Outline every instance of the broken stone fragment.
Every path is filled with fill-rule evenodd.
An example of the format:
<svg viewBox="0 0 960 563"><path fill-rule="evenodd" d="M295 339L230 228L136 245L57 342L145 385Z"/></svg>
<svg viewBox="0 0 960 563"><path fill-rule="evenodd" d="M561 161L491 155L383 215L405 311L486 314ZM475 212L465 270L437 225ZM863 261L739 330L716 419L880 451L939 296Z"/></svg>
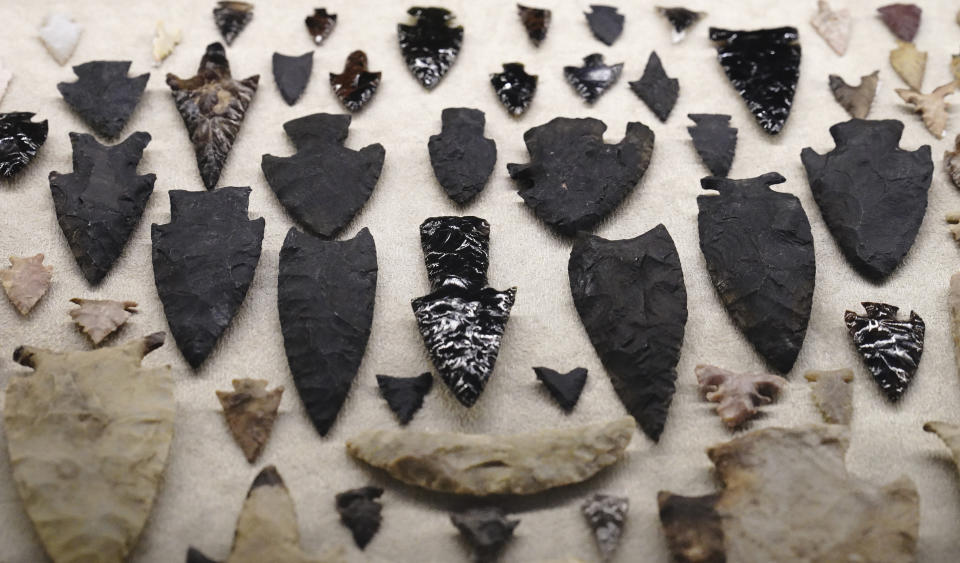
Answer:
<svg viewBox="0 0 960 563"><path fill-rule="evenodd" d="M136 310L137 303L132 301L96 300L73 298L69 301L81 307L69 311L70 315L81 330L88 335L94 346L98 346L104 339L123 325Z"/></svg>
<svg viewBox="0 0 960 563"><path fill-rule="evenodd" d="M954 93L958 87L955 80L938 87L932 92L928 94L906 89L895 89L899 96L906 102L914 106L916 112L920 113L925 127L938 139L942 138L946 125L948 116L947 109L949 105L944 98Z"/></svg>
<svg viewBox="0 0 960 563"><path fill-rule="evenodd" d="M11 267L0 271L0 282L12 304L17 308L21 315L26 316L49 289L52 276L53 266L43 266L44 255L41 253L31 257L24 257L10 256Z"/></svg>
<svg viewBox="0 0 960 563"><path fill-rule="evenodd" d="M870 74L862 76L859 84L855 87L848 85L839 75L829 74L829 86L837 102L854 118L866 119L876 94L878 83L878 70Z"/></svg>
<svg viewBox="0 0 960 563"><path fill-rule="evenodd" d="M27 112L12 112L10 113L0 113L0 177L11 178L30 163L46 140L48 131L47 119L41 122L30 121L35 114Z"/></svg>
<svg viewBox="0 0 960 563"><path fill-rule="evenodd" d="M777 375L761 373L741 372L734 372L714 366L701 364L696 367L695 372L701 392L707 400L718 403L716 412L730 429L738 427L758 414L758 407L773 402L787 386L787 380Z"/></svg>
<svg viewBox="0 0 960 563"><path fill-rule="evenodd" d="M622 33L625 19L625 16L619 13L617 7L602 5L590 5L591 11L585 13L591 31L596 38L608 46L612 45Z"/></svg>
<svg viewBox="0 0 960 563"><path fill-rule="evenodd" d="M852 18L848 9L831 10L827 0L818 0L818 10L811 20L811 24L836 54L843 56L848 48L852 24Z"/></svg>
<svg viewBox="0 0 960 563"><path fill-rule="evenodd" d="M156 67L173 52L175 46L179 44L182 38L182 32L180 28L174 28L168 31L163 21L158 21L153 41L153 55Z"/></svg>
<svg viewBox="0 0 960 563"><path fill-rule="evenodd" d="M533 369L537 377L555 400L565 411L570 412L577 403L586 381L588 371L584 368L577 368L567 373L561 373L545 367L534 367Z"/></svg>
<svg viewBox="0 0 960 563"><path fill-rule="evenodd" d="M381 72L368 72L368 63L366 54L361 49L348 54L343 72L339 74L329 73L329 80L334 93L346 109L352 112L359 111L370 101L378 89L381 79Z"/></svg>
<svg viewBox="0 0 960 563"><path fill-rule="evenodd" d="M313 64L313 52L311 51L299 56L290 56L274 52L272 59L272 67L274 78L280 92L281 96L288 105L294 105L301 96L306 88L312 72Z"/></svg>
<svg viewBox="0 0 960 563"><path fill-rule="evenodd" d="M804 374L806 379L811 383L811 390L814 400L826 423L849 425L853 415L853 371L847 368L834 370L820 371L809 371Z"/></svg>
<svg viewBox="0 0 960 563"><path fill-rule="evenodd" d="M431 163L435 176L449 197L457 203L462 205L468 203L483 190L496 163L496 144L494 140L484 137L485 114L480 110L469 108L447 108L442 111L442 129L440 134L431 136L428 145Z"/></svg>
<svg viewBox="0 0 960 563"><path fill-rule="evenodd" d="M684 39L687 30L693 26L707 15L707 12L698 11L694 11L681 7L658 7L655 8L659 14L665 17L673 29L672 34L672 42L677 43Z"/></svg>
<svg viewBox="0 0 960 563"><path fill-rule="evenodd" d="M877 8L881 19L891 32L898 38L903 41L912 42L916 36L919 26L922 13L922 9L914 4L895 3Z"/></svg>
<svg viewBox="0 0 960 563"><path fill-rule="evenodd" d="M384 492L382 488L372 486L368 486L339 493L335 496L336 508L344 525L351 530L356 545L362 550L367 546L379 529L382 519L381 512L383 507L377 500Z"/></svg>
<svg viewBox="0 0 960 563"><path fill-rule="evenodd" d="M412 7L406 12L415 18L415 25L397 24L399 45L406 64L417 80L428 90L434 88L454 64L463 41L463 26L451 27L451 23L456 17L449 11L443 8L427 7Z"/></svg>
<svg viewBox="0 0 960 563"><path fill-rule="evenodd" d="M944 152L944 166L951 180L956 187L960 188L960 134L958 134L954 141L954 148L952 151L948 150Z"/></svg>
<svg viewBox="0 0 960 563"><path fill-rule="evenodd" d="M539 46L542 41L545 40L550 25L552 13L549 9L532 8L517 4L519 16L530 40L535 46Z"/></svg>
<svg viewBox="0 0 960 563"><path fill-rule="evenodd" d="M521 521L508 519L501 509L495 507L470 509L461 513L451 514L451 521L474 550L473 556L476 563L492 563L497 557L507 542L513 537L514 530Z"/></svg>
<svg viewBox="0 0 960 563"><path fill-rule="evenodd" d="M618 546L623 532L629 507L629 498L604 494L594 494L582 503L581 510L594 534L597 545L603 561L607 561L612 557Z"/></svg>
<svg viewBox="0 0 960 563"><path fill-rule="evenodd" d="M376 376L380 393L398 419L401 425L406 425L411 421L414 415L422 406L425 395L432 389L433 377L429 371L418 376L406 378L381 375Z"/></svg>
<svg viewBox="0 0 960 563"><path fill-rule="evenodd" d="M79 80L72 83L62 82L57 84L58 89L67 103L87 124L99 134L108 138L114 138L120 133L139 102L149 78L149 73L130 78L127 75L131 61L93 61L72 67Z"/></svg>
<svg viewBox="0 0 960 563"><path fill-rule="evenodd" d="M267 380L245 378L232 380L233 391L215 391L222 406L227 425L234 439L240 447L249 463L254 463L258 459L270 437L284 390L284 386L278 386L270 391L266 390Z"/></svg>
<svg viewBox="0 0 960 563"><path fill-rule="evenodd" d="M600 97L604 93L617 82L622 72L623 63L617 63L613 65L605 65L603 55L598 53L593 53L583 58L584 65L580 67L564 66L564 76L567 81L581 97L589 104L595 103Z"/></svg>
<svg viewBox="0 0 960 563"><path fill-rule="evenodd" d="M254 6L250 3L239 1L219 1L213 12L214 18L216 25L228 46L232 43L242 30L249 24L253 17L253 12Z"/></svg>
<svg viewBox="0 0 960 563"><path fill-rule="evenodd" d="M39 30L39 36L50 55L62 66L70 59L78 43L83 27L75 22L68 14L55 12L48 15L43 26Z"/></svg>
<svg viewBox="0 0 960 563"><path fill-rule="evenodd" d="M882 303L862 302L866 315L861 315L849 310L845 312L844 320L857 351L863 356L865 364L872 374L874 379L891 402L895 402L899 400L916 373L923 351L925 324L921 317L911 310L908 320L897 320L898 307Z"/></svg>
<svg viewBox="0 0 960 563"><path fill-rule="evenodd" d="M230 554L224 563L316 563L343 563L342 549L336 548L315 557L306 555L300 546L300 534L294 504L289 492L275 466L271 465L264 468L256 477L251 485L238 518ZM187 563L215 563L192 546L186 556Z"/></svg>
<svg viewBox="0 0 960 563"><path fill-rule="evenodd" d="M162 331L119 346L95 350L58 352L25 346L16 349L13 360L35 370L27 376L11 376L7 389L3 419L14 482L41 542L53 561L125 561L133 549L149 515L162 478L173 435L175 411L174 382L169 366L150 368L142 367L141 358L164 343Z"/></svg>
<svg viewBox="0 0 960 563"><path fill-rule="evenodd" d="M898 47L890 52L889 58L891 65L899 76L914 90L921 91L927 57L927 53L918 51L912 43L897 41Z"/></svg>
<svg viewBox="0 0 960 563"><path fill-rule="evenodd" d="M629 416L606 422L577 427L503 436L481 434L429 433L404 430L369 430L349 439L346 444L347 452L352 456L384 471L402 482L440 492L481 496L499 494L532 494L556 487L582 482L621 459L634 431L635 421Z"/></svg>
<svg viewBox="0 0 960 563"><path fill-rule="evenodd" d="M239 131L246 112L257 90L259 75L255 75L239 81L233 79L223 46L219 42L208 45L195 76L188 79L182 79L171 73L167 74L166 81L172 92L176 106L184 122L196 154L200 174L206 189L214 189L219 179L224 165Z"/></svg>
<svg viewBox="0 0 960 563"><path fill-rule="evenodd" d="M848 473L843 460L849 444L849 428L840 425L802 427L797 429L771 428L756 431L706 450L723 487L719 493L698 497L686 497L666 492L659 493L660 517L669 548L677 561L705 563L732 561L747 563L767 563L775 561L882 561L886 563L911 563L915 562L919 524L919 499L915 485L905 476L885 486L876 486Z"/></svg>
<svg viewBox="0 0 960 563"><path fill-rule="evenodd" d="M955 356L955 360L960 363L960 271L951 276L949 284L948 302L951 324L951 329L954 346Z"/></svg>
<svg viewBox="0 0 960 563"><path fill-rule="evenodd" d="M735 155L738 129L729 126L730 116L721 114L688 114L688 118L694 121L696 126L686 128L691 137L695 149L706 166L713 176L726 177L732 164Z"/></svg>
<svg viewBox="0 0 960 563"><path fill-rule="evenodd" d="M315 44L319 46L328 38L335 28L337 21L337 14L329 14L325 8L319 8L314 10L313 14L306 17L305 22L308 32L313 39Z"/></svg>
<svg viewBox="0 0 960 563"><path fill-rule="evenodd" d="M536 92L538 81L538 75L531 75L526 72L522 63L503 63L503 72L491 74L491 83L499 99L510 114L517 116L522 115L528 108Z"/></svg>
<svg viewBox="0 0 960 563"><path fill-rule="evenodd" d="M941 421L931 421L924 424L923 429L928 432L935 433L947 446L950 450L955 464L960 468L960 427L959 425Z"/></svg>
<svg viewBox="0 0 960 563"><path fill-rule="evenodd" d="M666 121L676 102L679 94L679 83L677 79L668 77L656 52L653 51L648 59L643 75L639 80L629 83L631 88L634 92L662 122Z"/></svg>

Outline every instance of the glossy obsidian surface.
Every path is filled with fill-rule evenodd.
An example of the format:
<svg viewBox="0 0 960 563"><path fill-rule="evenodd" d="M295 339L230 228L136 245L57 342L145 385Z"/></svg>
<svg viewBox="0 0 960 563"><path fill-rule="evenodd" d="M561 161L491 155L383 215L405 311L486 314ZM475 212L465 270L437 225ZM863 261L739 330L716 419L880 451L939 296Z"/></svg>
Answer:
<svg viewBox="0 0 960 563"><path fill-rule="evenodd" d="M491 83L500 101L509 112L514 115L522 115L528 108L531 103L536 92L539 76L527 74L522 63L504 63L503 72L491 74Z"/></svg>

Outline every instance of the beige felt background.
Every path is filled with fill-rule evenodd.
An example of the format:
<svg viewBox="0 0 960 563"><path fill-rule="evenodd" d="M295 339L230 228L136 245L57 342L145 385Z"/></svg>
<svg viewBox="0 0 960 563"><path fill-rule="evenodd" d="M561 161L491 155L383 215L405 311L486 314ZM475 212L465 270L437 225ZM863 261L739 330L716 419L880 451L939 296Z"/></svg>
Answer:
<svg viewBox="0 0 960 563"><path fill-rule="evenodd" d="M666 561L666 548L655 511L658 489L698 495L716 489L704 448L732 437L697 393L693 368L702 361L740 370L763 369L763 363L729 320L709 281L697 240L698 179L707 174L687 136L688 113L728 113L741 133L731 176L738 179L778 170L788 181L777 188L799 196L813 226L818 267L817 286L806 342L790 378L790 390L751 428L819 422L802 372L848 366L856 369L853 438L847 461L853 472L879 484L907 473L917 484L921 497L920 561L953 561L960 550L960 489L956 470L939 441L920 429L927 419L960 420L960 394L946 306L948 276L957 269L958 253L942 218L960 202L939 161L960 127L954 114L944 140L935 140L893 91L903 85L886 60L895 40L874 15L882 0L846 1L856 19L849 51L843 58L835 55L809 25L816 1L691 1L687 7L711 12L682 44L671 44L669 27L653 10L653 1L613 1L627 17L623 36L610 48L592 38L583 16L588 1L541 1L553 9L553 26L539 50L527 40L511 0L445 0L465 29L464 47L453 69L433 92L426 92L405 68L397 44L395 25L406 20L407 4L385 0L332 1L326 5L340 20L327 44L315 49L313 78L299 104L289 108L281 99L271 75L271 53L300 54L314 49L302 23L315 1L258 1L253 21L227 51L235 76L261 75L260 86L218 185L251 186L250 216L267 218L263 253L246 301L206 364L192 373L172 341L146 359L148 365L172 364L177 384L178 415L173 448L155 507L131 559L140 562L180 561L191 544L217 560L227 556L238 511L253 476L266 464L277 464L297 504L304 548L311 553L342 544L353 561L462 561L467 555L446 513L470 502L406 487L347 458L342 443L363 428L396 428L396 421L377 391L375 373L413 376L430 368L408 301L429 291L418 240L418 225L427 216L466 213L482 216L492 223L490 281L496 288L519 287L496 370L476 407L464 410L439 383L409 428L494 433L536 430L608 419L624 413L573 308L566 271L570 242L554 236L522 203L505 171L507 162L527 162L522 132L557 116L594 116L608 124L607 141L617 142L631 119L648 124L658 136L652 162L641 184L596 232L607 238L630 238L664 222L678 245L689 296L689 318L673 406L659 445L638 432L623 462L587 483L526 498L501 500L522 522L502 560L527 562L572 557L595 561L597 552L578 508L584 496L600 491L629 495L632 510L617 561ZM164 80L166 71L191 77L207 44L220 39L210 13L214 2L93 0L64 5L86 29L70 62L61 68L45 51L36 34L53 2L0 2L0 56L15 74L0 111L31 111L49 121L50 134L37 159L17 180L0 183L0 256L44 253L55 269L53 287L27 319L0 302L0 384L29 371L9 359L16 344L78 349L90 346L67 315L74 296L136 300L141 310L114 341L167 329L152 277L149 224L169 222L169 189L203 190L191 146ZM342 112L326 81L354 48L367 51L372 69L384 71L381 88L365 111L355 116L347 145L355 149L379 141L387 150L379 185L345 236L369 226L377 242L380 268L374 325L363 365L333 431L322 440L306 419L286 364L276 308L277 256L291 221L266 184L259 166L261 154L290 155L294 149L282 130L283 122L312 112ZM812 198L798 154L807 145L822 153L833 148L828 126L848 119L827 88L827 74L836 72L852 83L877 68L882 78L871 117L903 120L903 148L932 144L936 166L925 222L902 267L880 286L863 281L843 260ZM63 102L55 83L74 80L70 65L98 59L132 59L132 74L151 73L146 92L123 134L148 130L153 138L138 169L159 177L142 221L106 280L95 289L84 282L56 222L46 175L71 170L70 131L90 131ZM710 25L733 28L797 26L804 50L794 110L780 137L764 135L722 73L706 33ZM899 406L886 403L853 349L842 322L843 311L865 300L883 300L919 312L927 322L926 352L915 380ZM485 191L469 206L460 210L443 194L430 169L426 140L440 129L440 110L451 105L481 108L487 115L486 134L498 143L498 163ZM286 388L274 434L258 464L250 466L228 434L214 390L228 388L235 377L259 377ZM952 1L916 0L925 8L916 44L929 54L925 91L950 80L948 63L960 40ZM12 485L8 457L0 456L0 562L43 562L43 551ZM356 549L333 509L334 493L367 483L385 487L382 529L363 554ZM561 68L595 51L625 66L623 79L593 107L585 106L564 81ZM629 89L654 48L681 85L680 99L667 123L661 123ZM541 77L537 95L528 113L517 120L507 115L488 84L488 74L517 59ZM530 367L539 365L565 370L584 365L591 373L576 411L566 417L539 386ZM184 29L183 42L160 68L153 68L151 41L158 18Z"/></svg>

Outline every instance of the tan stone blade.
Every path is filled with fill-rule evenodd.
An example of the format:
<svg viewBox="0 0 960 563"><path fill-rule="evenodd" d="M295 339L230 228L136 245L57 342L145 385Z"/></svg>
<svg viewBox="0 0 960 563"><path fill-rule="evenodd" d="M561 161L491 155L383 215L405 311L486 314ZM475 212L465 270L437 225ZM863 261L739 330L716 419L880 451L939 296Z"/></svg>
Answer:
<svg viewBox="0 0 960 563"><path fill-rule="evenodd" d="M842 9L834 11L830 9L829 3L824 0L819 0L817 13L811 18L811 24L832 49L840 56L844 55L848 47L852 23L852 19L848 10Z"/></svg>
<svg viewBox="0 0 960 563"><path fill-rule="evenodd" d="M951 276L949 284L948 301L955 355L955 359L958 363L958 367L960 367L960 271Z"/></svg>
<svg viewBox="0 0 960 563"><path fill-rule="evenodd" d="M6 393L3 418L14 483L48 555L56 562L101 561L123 561L128 556L145 524L158 489L172 440L175 410L174 383L169 366L146 368L141 366L142 357L163 344L164 333L156 333L123 345L90 351L57 352L26 346L19 347L14 354L14 360L35 370L31 375L11 377Z"/></svg>
<svg viewBox="0 0 960 563"><path fill-rule="evenodd" d="M960 212L954 212L946 214L946 221L954 225L950 229L950 231L953 236L955 240L960 241L960 221Z"/></svg>
<svg viewBox="0 0 960 563"><path fill-rule="evenodd" d="M53 266L43 266L44 255L41 253L31 257L22 257L10 256L11 267L0 271L0 280L7 295L10 300L21 314L26 316L50 287Z"/></svg>
<svg viewBox="0 0 960 563"><path fill-rule="evenodd" d="M413 432L404 430L374 430L365 432L347 441L346 447L349 454L373 466L384 470L393 477L406 483L437 491L480 496L494 494L530 494L556 487L583 481L620 460L633 435L635 422L630 416L606 422L565 429L554 429L533 433L502 436L475 434Z"/></svg>
<svg viewBox="0 0 960 563"><path fill-rule="evenodd" d="M317 558L307 556L300 547L300 535L294 503L280 475L274 466L270 464L259 473L251 485L238 518L231 553L224 563L338 563L344 561L341 549L335 549ZM187 562L212 561L194 548L189 548Z"/></svg>
<svg viewBox="0 0 960 563"><path fill-rule="evenodd" d="M954 424L941 421L931 421L924 424L923 429L928 432L935 433L947 446L951 452L955 463L960 470L960 426Z"/></svg>
<svg viewBox="0 0 960 563"><path fill-rule="evenodd" d="M918 51L912 43L897 40L898 47L890 52L890 61L891 65L900 77L913 89L919 91L921 91L927 57L927 53Z"/></svg>
<svg viewBox="0 0 960 563"><path fill-rule="evenodd" d="M176 45L180 43L182 36L181 29L175 28L167 30L163 21L158 21L153 41L153 55L156 67L172 53Z"/></svg>
<svg viewBox="0 0 960 563"><path fill-rule="evenodd" d="M914 106L916 111L920 113L924 124L935 137L942 138L946 125L948 116L947 111L949 104L945 101L945 97L954 93L957 86L956 82L951 82L937 87L931 94L925 94L905 89L896 89L896 91L904 101Z"/></svg>
<svg viewBox="0 0 960 563"><path fill-rule="evenodd" d="M878 70L870 74L862 76L859 84L855 87L849 85L838 75L829 74L829 85L834 96L838 103L854 118L866 119L876 94L878 83Z"/></svg>
<svg viewBox="0 0 960 563"><path fill-rule="evenodd" d="M805 373L805 378L812 383L811 390L814 400L824 419L828 423L849 425L852 418L853 408L853 370L846 368L834 370L820 371L809 371Z"/></svg>
<svg viewBox="0 0 960 563"><path fill-rule="evenodd" d="M960 135L957 135L954 142L954 151L944 151L944 164L953 184L960 189Z"/></svg>
<svg viewBox="0 0 960 563"><path fill-rule="evenodd" d="M757 414L757 407L772 402L786 386L786 380L778 375L759 373L739 373L714 366L700 364L694 369L701 391L707 400L719 403L715 411L729 428L736 428Z"/></svg>
<svg viewBox="0 0 960 563"><path fill-rule="evenodd" d="M92 300L79 298L72 298L71 302L81 306L68 312L80 329L88 335L95 347L128 320L132 313L136 313L137 303L132 301Z"/></svg>
<svg viewBox="0 0 960 563"><path fill-rule="evenodd" d="M960 54L956 55L952 55L950 65L951 74L954 76L955 80L960 81Z"/></svg>
<svg viewBox="0 0 960 563"><path fill-rule="evenodd" d="M697 499L660 493L661 522L668 537L668 546L679 561L735 561L741 563L759 563L797 561L915 563L919 520L919 497L914 483L905 476L883 487L861 480L847 471L844 460L849 441L849 428L841 425L819 425L799 428L769 428L751 432L729 442L709 448L707 452L716 469L722 488L718 494ZM675 508L664 515L664 506Z"/></svg>
<svg viewBox="0 0 960 563"><path fill-rule="evenodd" d="M256 379L234 379L232 383L234 391L215 391L222 406L227 424L235 440L243 451L248 462L253 463L257 460L270 436L277 414L284 388L280 386L268 392L266 388L268 381Z"/></svg>

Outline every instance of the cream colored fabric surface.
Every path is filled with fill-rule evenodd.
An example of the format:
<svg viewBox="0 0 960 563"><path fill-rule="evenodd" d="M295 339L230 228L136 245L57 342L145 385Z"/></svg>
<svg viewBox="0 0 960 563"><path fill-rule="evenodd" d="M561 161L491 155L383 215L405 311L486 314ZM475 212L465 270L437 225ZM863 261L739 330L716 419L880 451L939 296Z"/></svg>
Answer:
<svg viewBox="0 0 960 563"><path fill-rule="evenodd" d="M522 132L558 116L594 116L608 124L607 142L618 142L631 119L650 125L657 137L652 163L641 184L596 232L607 238L631 238L663 222L677 243L689 297L689 318L673 406L659 445L637 432L625 461L586 484L500 503L522 520L504 562L598 557L578 506L584 497L598 491L629 495L632 509L617 561L666 561L655 500L658 489L697 495L715 490L705 447L732 437L697 393L693 367L702 361L740 370L763 369L763 363L729 320L708 278L696 235L699 179L708 174L689 141L687 113L729 113L740 135L731 178L779 171L788 181L776 188L799 196L813 226L818 269L817 285L807 338L784 396L751 428L819 422L803 371L850 366L856 371L853 440L847 461L855 473L880 484L905 473L915 480L921 496L920 562L954 561L960 551L960 489L956 470L939 440L920 429L926 419L960 420L960 395L946 308L948 277L957 269L958 253L942 218L960 202L939 161L960 127L954 114L943 141L932 138L892 89L904 86L886 61L895 40L874 14L884 0L842 2L854 12L854 31L847 56L837 57L808 24L817 2L691 0L687 7L711 12L682 44L671 44L669 27L649 2L613 1L627 17L623 36L610 48L592 38L583 15L588 1L540 1L554 10L549 36L538 50L528 42L511 0L445 0L465 29L464 47L453 69L433 92L426 92L405 68L397 44L396 23L406 21L407 2L337 0L325 6L340 19L327 44L315 50L313 79L297 106L285 105L271 75L271 53L300 54L314 49L302 22L316 1L259 1L252 22L227 51L236 78L260 74L260 86L218 185L251 186L250 216L267 219L262 257L245 303L206 364L191 372L172 340L145 360L148 365L172 364L177 382L178 415L173 450L154 509L132 558L139 562L180 561L191 544L217 560L228 554L237 515L250 482L263 465L276 463L295 498L305 550L313 553L341 544L353 560L458 562L467 556L446 511L470 506L469 501L423 492L397 483L348 459L342 443L362 429L397 425L377 390L375 373L411 376L431 368L408 302L428 291L417 227L428 215L477 214L492 223L490 279L494 287L518 286L517 298L494 375L475 408L463 409L439 381L410 429L498 433L526 431L614 418L624 412L573 308L566 271L570 242L556 237L523 205L505 171L508 162L527 162ZM17 344L76 349L90 346L68 317L71 296L136 300L141 310L113 343L167 328L152 277L149 224L169 222L169 189L202 190L194 155L164 79L166 71L192 77L207 43L221 40L209 13L215 2L91 0L64 5L86 29L68 66L57 66L36 35L53 2L4 0L0 6L0 55L15 74L0 111L32 111L49 120L50 134L37 159L16 181L0 183L0 256L44 253L55 269L53 287L27 319L0 302L0 387L25 370L9 359ZM276 307L277 256L291 221L265 182L259 166L261 154L290 155L294 149L281 128L285 121L315 112L342 112L326 81L354 48L366 50L372 70L383 70L383 83L368 109L354 117L347 145L355 149L379 141L386 149L386 164L372 197L345 235L369 226L378 244L379 280L374 323L365 359L338 421L327 438L320 438L305 417L285 360ZM865 282L844 262L813 201L798 154L807 145L822 153L834 147L827 128L848 118L827 88L827 74L838 73L851 83L878 68L882 79L871 117L903 120L905 149L931 144L936 165L925 222L902 267L881 286ZM70 131L90 131L65 105L55 84L75 80L69 65L101 59L132 60L131 74L151 73L146 92L123 134L147 130L153 137L138 170L157 173L156 189L123 255L100 287L90 288L82 278L56 221L46 175L71 170ZM723 74L707 36L708 26L748 29L796 25L803 49L801 77L791 117L779 137L764 135ZM927 323L926 350L916 378L899 406L884 401L849 341L841 317L862 300L882 300L921 314ZM438 131L443 107L472 106L486 111L486 134L497 141L498 162L487 189L462 211L444 196L430 169L426 140ZM214 392L238 377L259 377L286 388L277 425L258 465L250 466L228 433ZM0 562L42 562L43 551L16 494L6 454L0 454ZM924 10L917 46L930 53L924 91L951 80L947 64L960 39L952 1L917 0ZM358 551L334 511L334 493L368 483L385 487L383 527L364 553ZM625 66L623 78L595 107L585 106L563 79L562 68L595 51ZM667 123L661 123L630 90L654 48L681 85L680 99ZM488 74L517 59L541 80L529 112L518 120L507 115L489 85ZM535 380L532 365L566 370L582 365L591 371L579 404L571 415L565 416ZM157 19L184 28L183 42L159 69L152 66L151 43Z"/></svg>

